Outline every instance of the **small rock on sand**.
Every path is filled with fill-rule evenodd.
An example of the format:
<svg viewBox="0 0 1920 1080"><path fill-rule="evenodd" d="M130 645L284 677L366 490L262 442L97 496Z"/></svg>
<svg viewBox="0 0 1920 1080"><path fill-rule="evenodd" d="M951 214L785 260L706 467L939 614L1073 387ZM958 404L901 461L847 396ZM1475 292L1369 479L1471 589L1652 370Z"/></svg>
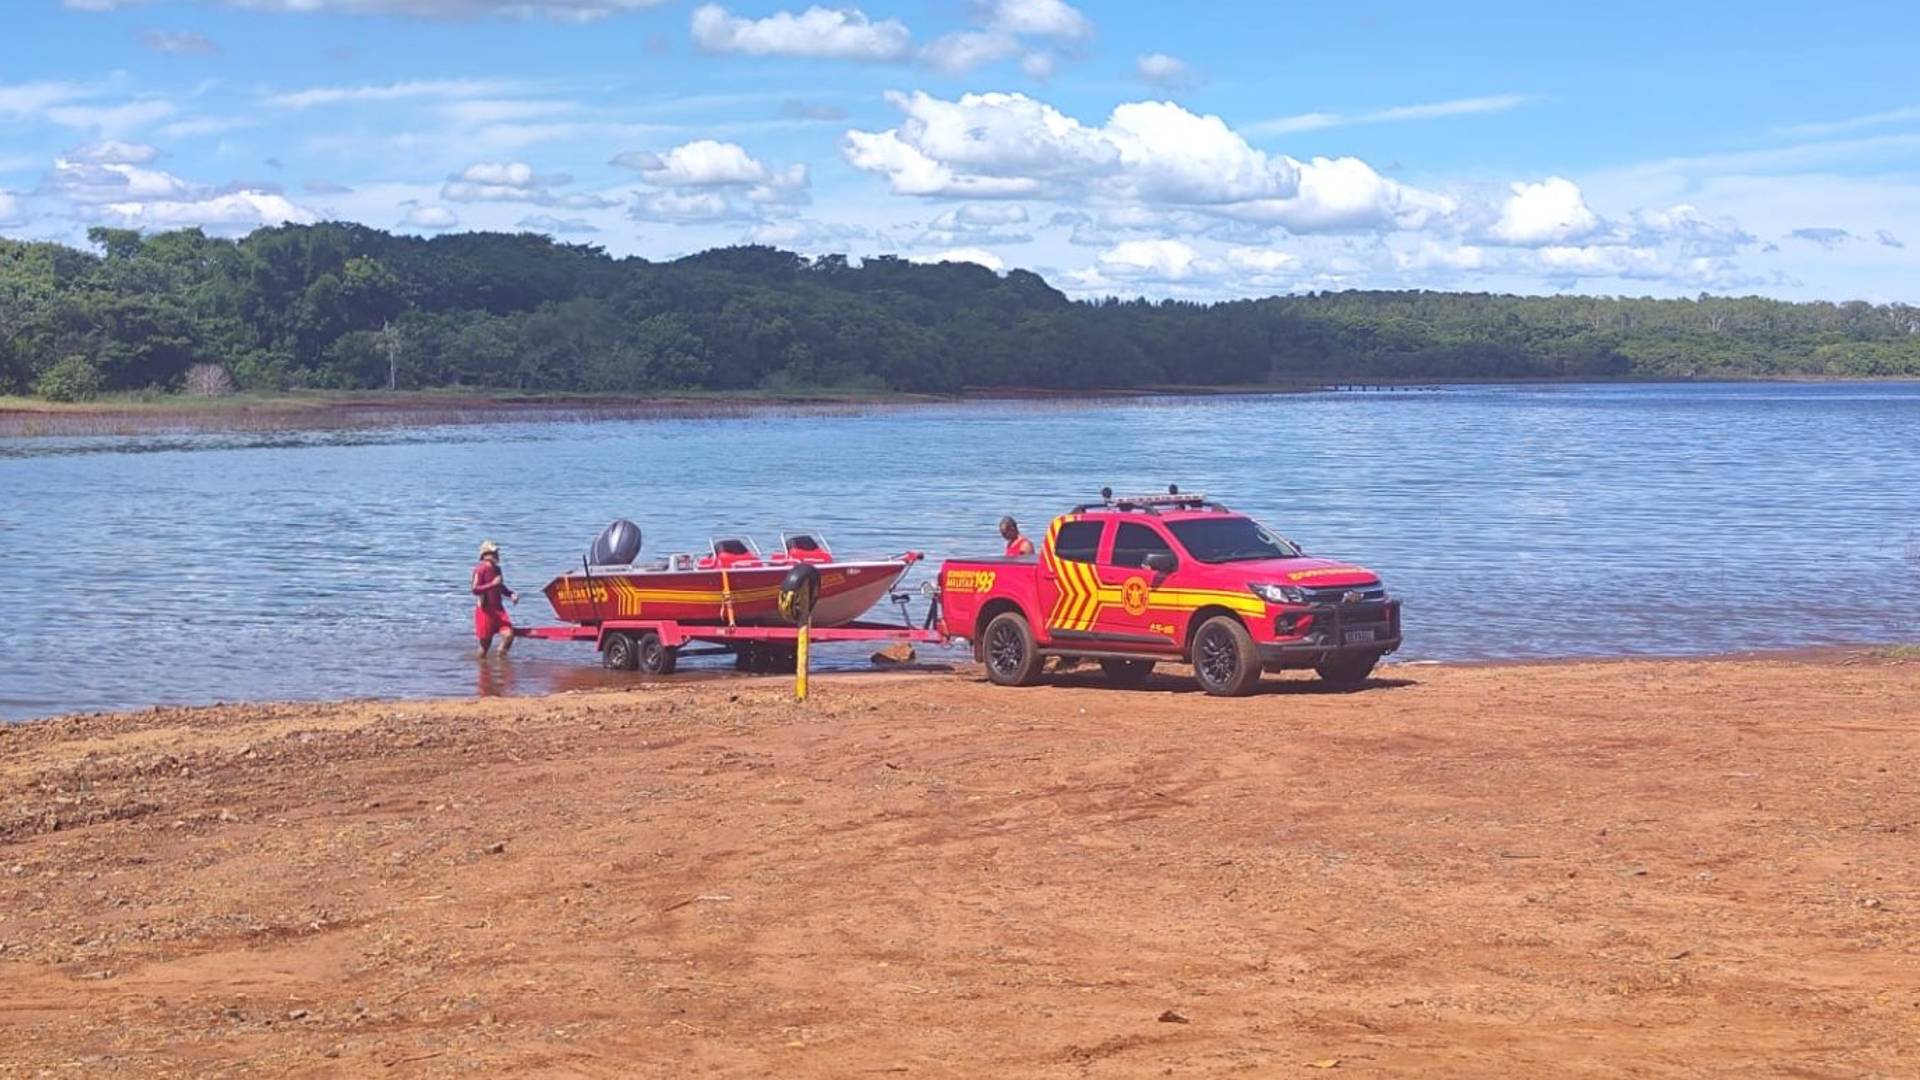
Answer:
<svg viewBox="0 0 1920 1080"><path fill-rule="evenodd" d="M886 666L900 665L912 662L917 656L911 644L899 643L885 647L872 654L871 660L875 665Z"/></svg>

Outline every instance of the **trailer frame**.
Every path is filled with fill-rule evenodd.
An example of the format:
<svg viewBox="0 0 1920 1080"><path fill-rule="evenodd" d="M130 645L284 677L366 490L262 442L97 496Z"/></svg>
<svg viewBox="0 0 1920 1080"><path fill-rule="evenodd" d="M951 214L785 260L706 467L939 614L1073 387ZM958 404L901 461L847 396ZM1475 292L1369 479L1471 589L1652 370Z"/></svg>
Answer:
<svg viewBox="0 0 1920 1080"><path fill-rule="evenodd" d="M688 624L675 620L633 618L605 620L600 623L534 626L518 632L518 636L547 641L592 642L607 667L659 675L672 674L681 656L735 654L747 670L778 669L778 658L799 647L801 626ZM923 627L858 621L834 627L811 627L808 631L812 643L873 642L920 644L946 644L952 640L941 620L931 619ZM609 644L616 634L627 638L609 651Z"/></svg>

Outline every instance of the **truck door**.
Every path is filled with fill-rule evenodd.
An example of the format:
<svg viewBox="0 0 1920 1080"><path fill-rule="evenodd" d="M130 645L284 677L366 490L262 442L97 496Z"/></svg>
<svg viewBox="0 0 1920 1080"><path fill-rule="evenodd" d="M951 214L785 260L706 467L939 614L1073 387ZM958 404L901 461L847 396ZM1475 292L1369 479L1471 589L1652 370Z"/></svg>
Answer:
<svg viewBox="0 0 1920 1080"><path fill-rule="evenodd" d="M1092 637L1093 606L1091 585L1105 522L1097 520L1059 520L1050 530L1040 564L1039 587L1041 603L1046 607L1046 635L1052 640Z"/></svg>
<svg viewBox="0 0 1920 1080"><path fill-rule="evenodd" d="M1160 650L1177 647L1181 630L1171 612L1156 609L1152 601L1154 588L1160 584L1159 575L1145 566L1148 555L1174 552L1170 543L1157 526L1149 522L1120 521L1117 526L1113 541L1099 568L1105 602L1100 607L1095 626L1106 647Z"/></svg>

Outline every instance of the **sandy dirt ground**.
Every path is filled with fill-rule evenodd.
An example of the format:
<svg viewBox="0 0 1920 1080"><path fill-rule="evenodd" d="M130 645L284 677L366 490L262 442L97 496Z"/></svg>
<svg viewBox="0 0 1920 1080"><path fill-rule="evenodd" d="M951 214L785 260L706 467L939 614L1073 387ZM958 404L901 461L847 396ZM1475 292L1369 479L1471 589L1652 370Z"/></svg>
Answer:
<svg viewBox="0 0 1920 1080"><path fill-rule="evenodd" d="M1169 677L1142 691L1111 690L1089 675L1027 690L994 689L965 674L825 678L804 707L775 679L664 683L541 699L175 709L0 727L0 1076L774 1076L778 1077L1489 1076L1920 1076L1920 662L1841 659L1392 668L1353 694L1286 678L1251 700L1209 700Z"/></svg>

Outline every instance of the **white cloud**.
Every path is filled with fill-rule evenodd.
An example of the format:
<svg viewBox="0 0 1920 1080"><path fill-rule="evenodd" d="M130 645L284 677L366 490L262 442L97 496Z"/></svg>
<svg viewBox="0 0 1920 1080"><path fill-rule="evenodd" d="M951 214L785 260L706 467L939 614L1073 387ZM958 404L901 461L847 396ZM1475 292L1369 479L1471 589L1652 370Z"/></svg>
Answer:
<svg viewBox="0 0 1920 1080"><path fill-rule="evenodd" d="M555 235L568 234L585 234L599 232L598 228L584 219L563 219L550 215L534 215L522 219L517 223L516 228Z"/></svg>
<svg viewBox="0 0 1920 1080"><path fill-rule="evenodd" d="M1708 256L1727 256L1757 241L1729 217L1709 217L1691 204L1680 204L1663 209L1642 209L1634 213L1632 242L1648 245L1670 243L1689 254Z"/></svg>
<svg viewBox="0 0 1920 1080"><path fill-rule="evenodd" d="M964 31L942 35L922 51L921 58L928 65L948 74L963 74L984 66L1002 61L1020 53L1022 49L1019 39L1010 34L996 31Z"/></svg>
<svg viewBox="0 0 1920 1080"><path fill-rule="evenodd" d="M1833 121L1780 126L1773 128L1774 134L1791 137L1817 137L1859 130L1871 127L1910 122L1920 120L1920 106L1907 106Z"/></svg>
<svg viewBox="0 0 1920 1080"><path fill-rule="evenodd" d="M1475 271L1487 268L1493 260L1489 252L1478 246L1437 241L1431 238L1423 238L1417 248L1407 251L1395 251L1393 256L1396 267L1403 271L1439 271L1452 272Z"/></svg>
<svg viewBox="0 0 1920 1080"><path fill-rule="evenodd" d="M947 247L958 246L976 246L987 243L1003 244L1029 242L1033 237L1025 228L1030 219L1025 207L1005 204L967 204L945 212L936 217L915 240L915 244Z"/></svg>
<svg viewBox="0 0 1920 1080"><path fill-rule="evenodd" d="M1197 73L1184 61L1167 53L1155 52L1140 56L1136 62L1135 69L1137 77L1150 85L1166 89L1183 89L1193 87L1198 81Z"/></svg>
<svg viewBox="0 0 1920 1080"><path fill-rule="evenodd" d="M399 223L400 227L429 231L441 231L456 227L459 223L459 217L451 210L437 206L417 206L410 208Z"/></svg>
<svg viewBox="0 0 1920 1080"><path fill-rule="evenodd" d="M219 135L258 126L258 121L253 118L210 116L173 121L159 126L156 130L159 135L169 138L192 138Z"/></svg>
<svg viewBox="0 0 1920 1080"><path fill-rule="evenodd" d="M56 124L82 130L95 130L110 134L122 133L144 127L174 114L178 109L173 103L158 99L148 99L113 105L73 104L50 107L44 110L45 118Z"/></svg>
<svg viewBox="0 0 1920 1080"><path fill-rule="evenodd" d="M427 98L475 98L501 95L512 90L512 84L493 80L452 79L448 80L414 80L378 85L320 87L269 96L265 102L278 107L300 109L329 105L375 103Z"/></svg>
<svg viewBox="0 0 1920 1080"><path fill-rule="evenodd" d="M10 227L23 224L25 220L24 211L17 196L5 191L0 191L0 227Z"/></svg>
<svg viewBox="0 0 1920 1080"><path fill-rule="evenodd" d="M875 240L874 231L865 226L806 220L760 221L743 236L743 242L776 246L794 250L816 252L831 248L844 251L850 243Z"/></svg>
<svg viewBox="0 0 1920 1080"><path fill-rule="evenodd" d="M1180 281L1202 273L1211 273L1215 268L1191 245L1176 239L1127 241L1117 244L1099 256L1099 265L1102 272L1125 278L1142 278L1164 281Z"/></svg>
<svg viewBox="0 0 1920 1080"><path fill-rule="evenodd" d="M957 263L971 263L979 265L997 273L1003 271L1006 267L1005 261L990 251L977 247L961 247L930 254L912 256L909 261L924 264Z"/></svg>
<svg viewBox="0 0 1920 1080"><path fill-rule="evenodd" d="M792 213L792 208L808 202L809 175L805 165L797 163L782 169L767 165L736 144L705 139L680 145L663 154L641 151L622 153L610 163L636 170L645 183L664 190L640 193L634 200L631 212L637 219L676 222L691 222L759 219L769 214Z"/></svg>
<svg viewBox="0 0 1920 1080"><path fill-rule="evenodd" d="M43 183L43 193L80 205L99 205L137 201L184 202L203 194L202 189L168 172L140 167L139 158L133 161L103 160L96 149L94 156L58 157Z"/></svg>
<svg viewBox="0 0 1920 1080"><path fill-rule="evenodd" d="M1227 252L1227 263L1234 268L1260 275L1273 275L1296 268L1301 260L1295 254L1281 250L1262 248L1234 247Z"/></svg>
<svg viewBox="0 0 1920 1080"><path fill-rule="evenodd" d="M518 202L573 209L601 209L618 205L616 201L587 193L556 193L553 189L571 183L571 177L564 173L541 175L524 161L475 163L449 179L440 192L441 198L455 202Z"/></svg>
<svg viewBox="0 0 1920 1080"><path fill-rule="evenodd" d="M589 21L613 14L648 9L666 0L223 0L228 6L263 12L297 14L398 15L426 18L455 19L482 16L522 18L543 16L565 21ZM62 0L65 7L86 11L108 11L141 6L147 0Z"/></svg>
<svg viewBox="0 0 1920 1080"><path fill-rule="evenodd" d="M1032 78L1042 80L1050 78L1055 72L1057 60L1054 54L1048 51L1037 50L1029 52L1023 56L1020 66L1023 72Z"/></svg>
<svg viewBox="0 0 1920 1080"><path fill-rule="evenodd" d="M97 84L46 81L30 83L0 84L0 117L17 118L38 118L50 107L97 96L107 88Z"/></svg>
<svg viewBox="0 0 1920 1080"><path fill-rule="evenodd" d="M665 190L637 195L629 213L637 220L687 224L750 219L754 216L746 207L722 193L709 190Z"/></svg>
<svg viewBox="0 0 1920 1080"><path fill-rule="evenodd" d="M1514 182L1510 187L1511 193L1502 206L1498 217L1485 231L1487 238L1497 243L1525 247L1541 247L1566 244L1591 238L1602 230L1603 222L1587 205L1578 185L1561 177L1551 177L1539 183Z"/></svg>
<svg viewBox="0 0 1920 1080"><path fill-rule="evenodd" d="M633 152L617 156L612 163L637 170L648 183L668 187L698 187L761 184L771 179L771 170L737 144L710 140L697 140L674 148L663 155L646 152Z"/></svg>
<svg viewBox="0 0 1920 1080"><path fill-rule="evenodd" d="M1118 105L1102 127L1090 127L1022 94L969 94L950 102L922 93L887 95L905 117L896 127L880 132L849 131L843 150L851 165L885 176L897 194L966 197L1032 196L1083 199L1106 205L1130 205L1163 211L1188 209L1212 216L1305 231L1417 228L1455 211L1453 200L1387 180L1357 158L1318 158L1306 163L1253 148L1217 116L1197 115L1169 102L1137 102Z"/></svg>
<svg viewBox="0 0 1920 1080"><path fill-rule="evenodd" d="M1391 107L1353 114L1326 112L1312 112L1253 123L1244 129L1249 135L1266 136L1316 130L1337 126L1358 125L1505 112L1534 102L1533 96L1522 94L1501 94Z"/></svg>
<svg viewBox="0 0 1920 1080"><path fill-rule="evenodd" d="M986 21L991 28L1008 33L1069 39L1082 39L1092 36L1093 24L1079 10L1061 0L991 0Z"/></svg>
<svg viewBox="0 0 1920 1080"><path fill-rule="evenodd" d="M183 200L128 201L108 204L104 210L124 227L146 229L171 229L196 227L219 233L244 233L260 227L289 223L310 224L317 220L316 216L276 193L250 189Z"/></svg>
<svg viewBox="0 0 1920 1080"><path fill-rule="evenodd" d="M698 47L710 52L748 55L877 61L897 60L908 54L912 37L906 26L894 18L875 22L857 8L834 9L815 6L799 14L783 11L758 20L734 16L719 4L707 4L693 11L691 33Z"/></svg>
<svg viewBox="0 0 1920 1080"><path fill-rule="evenodd" d="M135 34L136 40L142 47L159 54L177 56L211 56L220 54L220 47L211 39L199 33L166 31L155 29L142 29Z"/></svg>
<svg viewBox="0 0 1920 1080"><path fill-rule="evenodd" d="M66 160L94 164L120 164L137 165L150 163L160 156L158 149L150 145L112 140L103 140L74 148L63 155Z"/></svg>

